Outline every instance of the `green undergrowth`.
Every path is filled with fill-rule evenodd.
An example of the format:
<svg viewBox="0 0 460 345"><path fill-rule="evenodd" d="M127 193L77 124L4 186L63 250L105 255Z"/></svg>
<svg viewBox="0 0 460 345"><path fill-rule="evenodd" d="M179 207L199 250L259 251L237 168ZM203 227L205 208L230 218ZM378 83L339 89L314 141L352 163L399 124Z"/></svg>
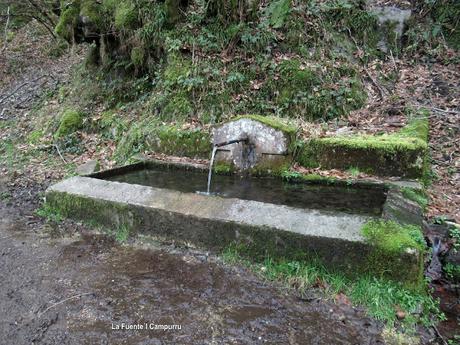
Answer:
<svg viewBox="0 0 460 345"><path fill-rule="evenodd" d="M429 294L426 287L415 291L406 288L400 283L379 278L364 276L351 279L339 273L327 270L319 261L268 256L260 257L254 257L247 247L235 244L228 247L222 254L223 261L233 264L242 264L263 277L270 280L280 281L291 287L295 288L301 293L305 293L310 289L320 287L325 296L331 298L340 293L345 294L353 304L365 307L369 315L390 325L401 322L402 326L408 330L414 331L415 324L420 323L426 325L432 324L443 317L439 309L438 304ZM403 310L407 316L401 321L397 321L397 310Z"/></svg>
<svg viewBox="0 0 460 345"><path fill-rule="evenodd" d="M59 223L63 221L64 218L60 211L46 203L43 203L35 212L38 216L45 219L49 222Z"/></svg>
<svg viewBox="0 0 460 345"><path fill-rule="evenodd" d="M451 263L447 263L443 268L445 274L447 278L455 282L460 282L460 265L458 265Z"/></svg>
<svg viewBox="0 0 460 345"><path fill-rule="evenodd" d="M70 42L93 41L87 66L101 72L103 79L146 79L146 89L137 96L146 105L144 110L166 122L197 119L203 123L217 123L239 114L255 113L265 115L311 119L339 117L361 107L367 98L354 57L355 41L367 47L374 45L369 38L376 35L375 18L362 9L360 1L349 0L326 6L320 1L292 3L284 0L276 1L267 6L255 1L250 7L248 1L238 2L238 14L230 15L236 9L220 0L180 2L176 1L154 2L143 0L107 0L97 4L87 0L75 0L61 3L61 16L55 32ZM78 25L83 16L96 35L85 38ZM351 31L353 38L343 28L345 23ZM328 27L326 38L323 26ZM342 48L348 42L349 49Z"/></svg>
<svg viewBox="0 0 460 345"><path fill-rule="evenodd" d="M421 14L413 17L410 21L405 35L407 40L405 52L408 54L416 52L419 57L425 58L433 56L448 60L449 56L445 54L447 46L454 49L460 49L460 34L458 17L460 17L460 3L456 0L429 0L417 2L415 12Z"/></svg>

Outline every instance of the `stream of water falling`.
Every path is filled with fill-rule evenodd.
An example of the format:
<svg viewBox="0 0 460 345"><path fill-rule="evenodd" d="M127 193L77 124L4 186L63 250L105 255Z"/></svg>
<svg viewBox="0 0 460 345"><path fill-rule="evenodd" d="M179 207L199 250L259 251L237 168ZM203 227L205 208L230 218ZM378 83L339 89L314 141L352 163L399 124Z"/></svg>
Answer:
<svg viewBox="0 0 460 345"><path fill-rule="evenodd" d="M216 152L218 148L217 146L213 146L213 150L212 151L210 163L208 176L207 189L207 193L209 196L210 192L211 183L212 175L212 170L215 157Z"/></svg>

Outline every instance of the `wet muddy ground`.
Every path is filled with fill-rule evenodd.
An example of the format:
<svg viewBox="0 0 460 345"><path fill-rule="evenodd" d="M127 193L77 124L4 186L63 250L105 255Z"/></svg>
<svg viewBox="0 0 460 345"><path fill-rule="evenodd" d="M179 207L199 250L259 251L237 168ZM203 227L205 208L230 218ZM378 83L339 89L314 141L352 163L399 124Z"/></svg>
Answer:
<svg viewBox="0 0 460 345"><path fill-rule="evenodd" d="M165 249L147 249L134 246L121 246L104 236L87 234L56 239L47 235L46 225L36 221L32 215L0 203L0 335L0 344L245 344L384 344L380 337L381 325L364 316L363 312L346 305L335 304L316 298L305 300L288 291L261 280L243 269L231 267L201 253L177 249L172 253ZM124 325L178 325L180 329L115 330Z"/></svg>

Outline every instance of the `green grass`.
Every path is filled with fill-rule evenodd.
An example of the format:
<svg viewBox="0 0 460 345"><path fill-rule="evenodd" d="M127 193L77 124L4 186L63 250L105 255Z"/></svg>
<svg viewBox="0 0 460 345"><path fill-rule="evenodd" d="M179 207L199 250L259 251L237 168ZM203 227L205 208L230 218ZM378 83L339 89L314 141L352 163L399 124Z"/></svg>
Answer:
<svg viewBox="0 0 460 345"><path fill-rule="evenodd" d="M123 225L117 228L115 232L115 238L117 242L121 243L125 243L129 237L130 229L128 226Z"/></svg>
<svg viewBox="0 0 460 345"><path fill-rule="evenodd" d="M14 167L16 162L15 159L15 146L13 142L11 140L7 139L8 140L2 140L0 143L0 162L6 165L9 171L10 170Z"/></svg>
<svg viewBox="0 0 460 345"><path fill-rule="evenodd" d="M64 218L60 212L49 205L45 203L43 203L35 212L38 216L45 219L49 222L59 223L63 221Z"/></svg>
<svg viewBox="0 0 460 345"><path fill-rule="evenodd" d="M359 176L360 172L359 168L357 167L350 167L350 168L346 170L348 171L347 172L352 175L351 176L355 178Z"/></svg>
<svg viewBox="0 0 460 345"><path fill-rule="evenodd" d="M414 329L414 325L418 323L425 325L430 325L444 317L438 307L438 302L431 297L426 288L422 291L415 291L404 288L401 283L365 276L354 279L348 278L339 273L330 272L320 263L313 260L290 260L283 258L266 257L258 260L249 255L243 246L231 245L222 253L223 260L230 264L242 264L268 280L282 282L288 287L296 288L302 294L308 289L320 287L326 298L332 298L339 293L343 293L349 298L353 305L365 307L369 315L391 326L395 324L397 320L396 311L403 310L407 316L401 322L403 326L409 329Z"/></svg>
<svg viewBox="0 0 460 345"><path fill-rule="evenodd" d="M424 191L406 187L401 189L403 196L410 200L415 202L421 206L423 210L425 210L428 204L428 199L427 195Z"/></svg>
<svg viewBox="0 0 460 345"><path fill-rule="evenodd" d="M5 191L0 193L0 201L6 202L7 203L11 200L12 196L8 191Z"/></svg>

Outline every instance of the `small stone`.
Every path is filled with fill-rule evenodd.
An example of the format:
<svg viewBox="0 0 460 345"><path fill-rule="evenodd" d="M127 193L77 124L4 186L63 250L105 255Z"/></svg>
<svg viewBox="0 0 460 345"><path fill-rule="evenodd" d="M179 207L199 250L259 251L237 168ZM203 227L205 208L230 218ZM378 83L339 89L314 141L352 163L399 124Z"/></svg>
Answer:
<svg viewBox="0 0 460 345"><path fill-rule="evenodd" d="M78 175L88 175L93 173L99 171L100 167L99 162L96 160L91 160L77 167L76 170L75 170Z"/></svg>
<svg viewBox="0 0 460 345"><path fill-rule="evenodd" d="M400 310L399 309L396 313L396 315L398 319L398 320L402 320L406 317L406 313L404 311Z"/></svg>

